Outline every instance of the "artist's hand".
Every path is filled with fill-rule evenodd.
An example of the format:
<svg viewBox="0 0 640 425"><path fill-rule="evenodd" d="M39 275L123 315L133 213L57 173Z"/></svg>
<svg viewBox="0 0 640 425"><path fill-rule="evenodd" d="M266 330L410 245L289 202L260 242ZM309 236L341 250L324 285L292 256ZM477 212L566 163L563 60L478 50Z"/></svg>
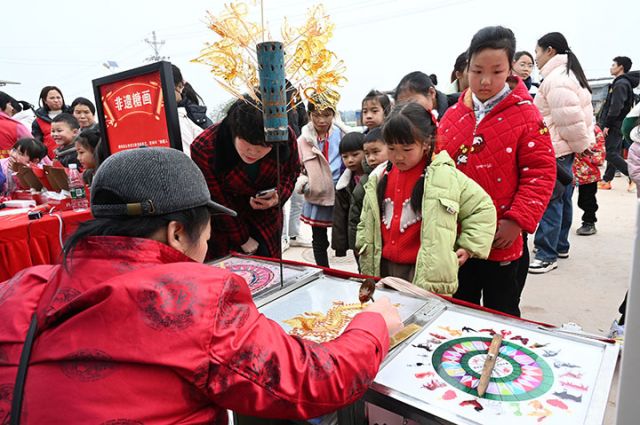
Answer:
<svg viewBox="0 0 640 425"><path fill-rule="evenodd" d="M265 197L251 197L249 201L251 207L256 210L265 210L277 206L279 201L279 197L277 191L273 191L269 196Z"/></svg>
<svg viewBox="0 0 640 425"><path fill-rule="evenodd" d="M506 219L502 219L498 221L497 230L494 239L492 247L499 249L505 249L510 247L517 238L522 232L521 227L515 222L511 220Z"/></svg>
<svg viewBox="0 0 640 425"><path fill-rule="evenodd" d="M461 266L472 256L470 254L466 249L462 248L458 248L460 249L456 250L456 254L458 259L458 265Z"/></svg>
<svg viewBox="0 0 640 425"><path fill-rule="evenodd" d="M392 305L388 297L382 296L372 303L366 307L363 311L369 312L373 312L381 314L386 323L390 338L392 336L402 329L403 325L397 307Z"/></svg>
<svg viewBox="0 0 640 425"><path fill-rule="evenodd" d="M259 244L257 241L250 237L241 247L242 251L246 254L252 255L253 254L258 250Z"/></svg>
<svg viewBox="0 0 640 425"><path fill-rule="evenodd" d="M602 132L603 132L603 134L605 138L607 137L609 132L609 128L607 127L605 127Z"/></svg>

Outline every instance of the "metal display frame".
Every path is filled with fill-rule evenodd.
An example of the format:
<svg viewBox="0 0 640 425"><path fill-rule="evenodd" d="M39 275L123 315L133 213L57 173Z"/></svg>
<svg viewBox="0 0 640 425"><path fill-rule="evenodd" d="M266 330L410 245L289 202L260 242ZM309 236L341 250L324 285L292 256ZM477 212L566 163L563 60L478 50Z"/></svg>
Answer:
<svg viewBox="0 0 640 425"><path fill-rule="evenodd" d="M425 327L431 324L443 313L448 310L462 313L479 318L509 325L517 326L536 332L548 332L555 336L601 348L603 352L601 364L596 378L594 388L600 389L593 392L584 424L591 425L601 424L604 417L611 385L619 353L619 347L614 344L556 331L552 328L546 328L518 319L502 316L458 306L443 303L445 307L425 323ZM478 422L461 417L451 411L426 402L374 381L362 400L422 424L441 424L446 423L478 425ZM394 349L387 357L381 366L380 371L387 365L421 334L417 333ZM606 391L601 390L606 387Z"/></svg>
<svg viewBox="0 0 640 425"><path fill-rule="evenodd" d="M303 274L292 279L286 280L280 284L277 283L262 289L252 294L255 305L259 308L274 301L283 296L319 278L323 270L309 267L288 264L284 263L282 267L290 269L304 271ZM207 262L207 265L213 266L230 259L239 259L260 264L268 264L274 266L279 264L278 262L240 256L237 256L232 254L222 258Z"/></svg>
<svg viewBox="0 0 640 425"><path fill-rule="evenodd" d="M419 307L415 307L415 309L411 309L411 313L405 316L403 323L405 326L409 324L419 324L426 322L425 317L429 317L425 311L429 311L434 308L433 301L439 303L435 307L440 308L441 301L426 299L409 294L385 288L377 288L375 294L379 296L389 295L393 293L397 294L405 298L409 298L421 304ZM272 304L278 302L286 303L285 297L294 291L303 291L308 287L318 285L322 285L322 281L339 282L339 284L347 284L354 285L355 291L353 299L353 303L358 303L357 294L357 290L359 282L341 277L328 275L322 273L316 278L305 283L302 285L298 285L290 290L279 294L271 302L263 304L260 308L262 313L274 321L275 319L265 312L263 307L274 308ZM288 311L287 315L292 317L299 313Z"/></svg>

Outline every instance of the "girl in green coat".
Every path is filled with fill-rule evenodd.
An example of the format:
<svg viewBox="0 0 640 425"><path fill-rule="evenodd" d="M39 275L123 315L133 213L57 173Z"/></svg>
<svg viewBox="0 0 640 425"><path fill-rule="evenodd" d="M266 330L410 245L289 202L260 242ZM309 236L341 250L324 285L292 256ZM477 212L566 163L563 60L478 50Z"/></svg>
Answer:
<svg viewBox="0 0 640 425"><path fill-rule="evenodd" d="M481 187L456 169L454 163L445 151L432 158L436 129L435 117L417 103L398 104L385 121L383 135L388 151L389 162L372 172L365 186L365 198L356 237L356 248L359 253L362 274L382 277L391 276L403 278L425 289L442 294L452 294L456 291L458 269L469 257L486 258L490 251L496 224L496 211L491 199Z"/></svg>

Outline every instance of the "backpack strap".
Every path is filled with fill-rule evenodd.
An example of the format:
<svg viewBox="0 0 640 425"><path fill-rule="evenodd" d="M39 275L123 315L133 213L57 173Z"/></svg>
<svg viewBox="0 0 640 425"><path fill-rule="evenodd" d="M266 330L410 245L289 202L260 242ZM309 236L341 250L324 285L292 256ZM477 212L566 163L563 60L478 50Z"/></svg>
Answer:
<svg viewBox="0 0 640 425"><path fill-rule="evenodd" d="M12 405L10 419L10 425L19 425L20 423L21 411L24 393L24 388L26 380L27 371L34 340L37 329L37 317L35 313L33 313L32 318L21 354L20 363L18 369L12 400Z"/></svg>

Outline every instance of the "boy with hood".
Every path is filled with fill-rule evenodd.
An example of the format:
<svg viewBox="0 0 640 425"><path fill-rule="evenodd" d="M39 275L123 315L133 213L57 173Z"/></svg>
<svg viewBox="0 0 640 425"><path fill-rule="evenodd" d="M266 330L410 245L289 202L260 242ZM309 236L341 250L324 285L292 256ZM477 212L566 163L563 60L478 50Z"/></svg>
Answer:
<svg viewBox="0 0 640 425"><path fill-rule="evenodd" d="M621 128L623 120L633 106L634 95L633 90L640 81L640 73L630 71L632 64L631 58L623 56L616 56L609 71L615 78L609 88L608 94L599 116L598 124L602 128L605 140L607 166L602 181L599 185L598 189L611 190L611 185L616 169L628 176L628 170L626 162L621 154L623 139ZM633 182L629 181L630 190Z"/></svg>

